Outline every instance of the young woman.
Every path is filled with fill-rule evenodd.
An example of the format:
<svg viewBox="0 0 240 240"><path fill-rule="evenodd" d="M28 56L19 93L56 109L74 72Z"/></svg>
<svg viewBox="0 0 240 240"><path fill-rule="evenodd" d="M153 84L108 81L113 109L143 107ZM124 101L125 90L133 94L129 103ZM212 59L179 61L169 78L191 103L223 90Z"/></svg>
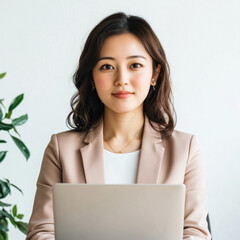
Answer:
<svg viewBox="0 0 240 240"><path fill-rule="evenodd" d="M195 136L175 130L174 109L171 99L171 88L169 74L169 68L164 51L157 37L147 22L142 18L135 16L128 16L123 13L116 13L102 20L91 32L86 42L79 61L79 65L73 77L77 91L72 100L72 111L68 117L68 123L73 129L53 135L45 151L37 184L37 188L33 210L29 225L27 240L54 239L54 231L52 197L52 185L58 182L95 184L93 183L156 184L186 184L186 197L183 240L211 239L206 220L208 211L207 206L206 172Z"/></svg>

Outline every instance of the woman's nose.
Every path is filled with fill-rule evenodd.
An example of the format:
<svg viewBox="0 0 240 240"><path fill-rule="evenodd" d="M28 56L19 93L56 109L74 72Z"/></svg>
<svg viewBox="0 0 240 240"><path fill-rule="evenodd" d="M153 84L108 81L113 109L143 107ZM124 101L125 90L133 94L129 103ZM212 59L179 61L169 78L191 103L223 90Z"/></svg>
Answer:
<svg viewBox="0 0 240 240"><path fill-rule="evenodd" d="M117 72L114 83L114 85L119 86L121 86L128 85L129 81L129 73L128 75L127 70L119 69Z"/></svg>

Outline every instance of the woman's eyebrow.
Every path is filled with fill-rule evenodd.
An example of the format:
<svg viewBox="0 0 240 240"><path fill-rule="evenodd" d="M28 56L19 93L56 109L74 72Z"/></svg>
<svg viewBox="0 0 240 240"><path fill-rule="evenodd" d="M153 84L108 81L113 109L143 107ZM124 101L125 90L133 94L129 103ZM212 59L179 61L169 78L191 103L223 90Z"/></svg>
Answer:
<svg viewBox="0 0 240 240"><path fill-rule="evenodd" d="M131 55L133 56L129 56L125 59L139 58L142 58L146 60L147 59L143 56L139 55ZM97 60L99 61L107 59L112 60L116 60L116 59L112 57L109 57L105 56L107 57L102 57Z"/></svg>

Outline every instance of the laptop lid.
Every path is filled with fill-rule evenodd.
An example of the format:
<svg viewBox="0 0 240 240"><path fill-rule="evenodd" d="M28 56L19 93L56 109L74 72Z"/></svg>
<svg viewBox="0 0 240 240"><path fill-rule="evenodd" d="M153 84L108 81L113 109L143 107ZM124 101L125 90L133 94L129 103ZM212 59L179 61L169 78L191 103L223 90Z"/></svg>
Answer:
<svg viewBox="0 0 240 240"><path fill-rule="evenodd" d="M58 183L53 186L53 195L55 234L56 240L64 240L68 239L75 240L145 240L179 240L183 238L184 207L185 203L185 185L151 184L82 184Z"/></svg>

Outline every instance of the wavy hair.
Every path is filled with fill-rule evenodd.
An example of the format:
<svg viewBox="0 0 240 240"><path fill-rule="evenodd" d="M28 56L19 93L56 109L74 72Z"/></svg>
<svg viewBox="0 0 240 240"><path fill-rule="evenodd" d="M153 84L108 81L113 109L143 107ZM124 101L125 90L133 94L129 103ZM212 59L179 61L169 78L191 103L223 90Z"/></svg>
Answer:
<svg viewBox="0 0 240 240"><path fill-rule="evenodd" d="M92 90L91 84L93 80L92 71L99 58L101 49L104 42L109 36L125 33L130 33L135 35L141 42L153 60L153 74L160 63L161 67L160 72L155 87L155 92L152 87L151 87L147 96L143 103L143 110L150 121L151 126L162 134L163 137L167 137L171 135L175 127L176 123L173 115L177 116L172 101L172 93L170 79L170 70L165 53L159 40L148 23L142 18L138 16L128 15L122 12L118 12L107 17L97 24L90 33L86 41L80 57L78 66L73 76L73 81L78 91L71 97L71 109L72 109L67 118L67 125L77 131L88 131L91 127L95 126L103 114L104 109L104 105L98 96L96 90ZM156 124L152 124L151 122L158 123L156 128Z"/></svg>

